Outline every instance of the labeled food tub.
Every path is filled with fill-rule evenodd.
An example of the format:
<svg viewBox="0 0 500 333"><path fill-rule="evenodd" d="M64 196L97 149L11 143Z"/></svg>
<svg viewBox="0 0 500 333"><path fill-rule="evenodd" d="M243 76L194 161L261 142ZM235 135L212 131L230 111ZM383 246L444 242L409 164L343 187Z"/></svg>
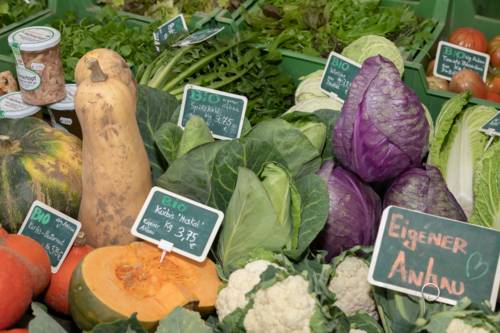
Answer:
<svg viewBox="0 0 500 333"><path fill-rule="evenodd" d="M66 97L61 101L57 103L52 104L47 106L52 127L61 129L74 135L82 139L82 132L80 124L75 111L74 100L75 95L76 91L76 84L66 84L65 87L66 93Z"/></svg>
<svg viewBox="0 0 500 333"><path fill-rule="evenodd" d="M434 57L436 53L437 45L440 40L447 40L452 31L460 27L472 27L477 29L484 33L488 40L494 36L500 34L500 7L496 1L480 0L451 0L449 18L443 30L428 53L418 61L406 64L406 71L404 77L405 82L415 91L420 99L429 109L435 119L444 103L455 94L451 92L436 90L430 88L426 80L426 69L428 64ZM473 98L469 101L471 105L485 105L494 107L500 110L500 104L487 100Z"/></svg>
<svg viewBox="0 0 500 333"><path fill-rule="evenodd" d="M43 115L41 111L41 107L26 104L22 99L20 92L13 92L5 95L0 96L0 119L6 118L9 119L18 119L27 117L32 116L42 119Z"/></svg>
<svg viewBox="0 0 500 333"><path fill-rule="evenodd" d="M65 98L64 79L64 75L59 46L61 38L59 31L53 28L40 26L22 28L10 34L8 40L16 59L17 64L16 67L18 82L24 102L33 105L45 105L57 102Z"/></svg>

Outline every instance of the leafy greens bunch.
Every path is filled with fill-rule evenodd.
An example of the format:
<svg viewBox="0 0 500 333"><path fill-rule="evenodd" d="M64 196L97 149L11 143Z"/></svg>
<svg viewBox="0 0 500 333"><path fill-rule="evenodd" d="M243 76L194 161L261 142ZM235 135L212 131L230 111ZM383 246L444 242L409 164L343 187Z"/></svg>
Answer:
<svg viewBox="0 0 500 333"><path fill-rule="evenodd" d="M114 9L135 13L135 14L148 16L160 20L168 20L182 13L183 14L188 17L197 12L201 12L208 13L219 7L230 7L229 0L145 0L98 0L98 4L105 4L112 7Z"/></svg>
<svg viewBox="0 0 500 333"><path fill-rule="evenodd" d="M266 0L259 2L259 8L246 14L245 19L251 30L259 33L259 41L271 45L275 39L283 39L283 47L310 55L326 57L330 51L334 50L340 53L348 44L365 35L377 35L386 37L400 47L405 58L410 57L428 41L432 38L431 33L435 26L435 21L419 19L410 8L406 6L381 7L380 0Z"/></svg>
<svg viewBox="0 0 500 333"><path fill-rule="evenodd" d="M137 74L137 80L140 84L166 91L181 100L185 84L190 83L210 88L243 95L248 98L247 116L253 125L262 120L276 117L285 112L293 103L293 95L294 87L291 77L280 70L278 66L281 60L274 52L268 53L251 45L251 35L242 39L220 40L213 39L199 44L191 45L180 48L168 48L147 66L140 68Z"/></svg>
<svg viewBox="0 0 500 333"><path fill-rule="evenodd" d="M36 0L32 1L18 0L2 0L0 3L0 29L6 26L20 21L42 10L46 7L46 0Z"/></svg>
<svg viewBox="0 0 500 333"><path fill-rule="evenodd" d="M141 64L150 63L157 55L152 38L152 34L157 23L150 24L142 28L135 27L131 27L126 24L127 18L119 15L108 7L97 13L94 18L84 18L80 20L73 14L68 15L63 19L56 22L52 25L61 32L61 57L63 64L65 75L65 80L71 82L74 80L73 75L75 67L78 61L84 54L93 49L100 48L106 48L113 49L126 59L129 65L136 71Z"/></svg>

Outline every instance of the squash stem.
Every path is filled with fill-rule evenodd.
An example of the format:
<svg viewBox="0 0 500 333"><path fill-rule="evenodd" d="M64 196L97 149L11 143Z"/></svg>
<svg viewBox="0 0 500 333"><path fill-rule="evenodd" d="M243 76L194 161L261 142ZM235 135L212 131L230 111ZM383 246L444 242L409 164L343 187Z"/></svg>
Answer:
<svg viewBox="0 0 500 333"><path fill-rule="evenodd" d="M9 136L4 135L0 135L0 148L4 149L8 149L8 148L12 147L12 141Z"/></svg>
<svg viewBox="0 0 500 333"><path fill-rule="evenodd" d="M91 78L92 82L101 82L106 81L108 77L102 70L97 59L95 58L89 58L86 63L87 67L91 72Z"/></svg>

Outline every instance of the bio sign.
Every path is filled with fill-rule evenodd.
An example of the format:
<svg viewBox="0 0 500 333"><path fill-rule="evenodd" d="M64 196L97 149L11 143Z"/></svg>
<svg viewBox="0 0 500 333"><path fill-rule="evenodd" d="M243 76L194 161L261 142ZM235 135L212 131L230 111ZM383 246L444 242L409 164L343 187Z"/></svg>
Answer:
<svg viewBox="0 0 500 333"><path fill-rule="evenodd" d="M327 94L343 102L347 97L353 78L359 73L361 66L355 62L335 52L331 52L328 59L323 75L320 87Z"/></svg>
<svg viewBox="0 0 500 333"><path fill-rule="evenodd" d="M80 222L66 215L39 201L35 201L32 205L19 231L19 234L29 237L41 244L48 254L50 259L52 273L56 273L65 259L77 236L81 228Z"/></svg>
<svg viewBox="0 0 500 333"><path fill-rule="evenodd" d="M170 250L192 259L200 262L204 261L213 242L224 217L224 214L220 211L174 193L158 187L153 187L132 228L132 235L160 246L163 244L170 244Z"/></svg>
<svg viewBox="0 0 500 333"><path fill-rule="evenodd" d="M211 131L214 137L220 139L234 139L240 137L243 125L244 117L247 105L247 97L228 93L216 90L193 85L185 85L184 92L178 124L180 127L184 128L188 120L193 116L198 116L204 119Z"/></svg>
<svg viewBox="0 0 500 333"><path fill-rule="evenodd" d="M434 76L442 78L450 81L454 75L462 69L467 68L477 72L484 81L486 80L490 58L488 54L479 52L450 43L443 41L439 41L436 57L436 61L433 72Z"/></svg>
<svg viewBox="0 0 500 333"><path fill-rule="evenodd" d="M188 29L183 15L181 14L164 23L153 32L153 37L155 46L159 52L161 45L169 44L173 37L180 34L188 31Z"/></svg>
<svg viewBox="0 0 500 333"><path fill-rule="evenodd" d="M488 300L495 307L500 281L500 231L393 206L389 206L384 211L378 233L369 273L369 282L374 285L417 296L433 296L438 301L449 304L456 304L457 300L466 296L477 302Z"/></svg>
<svg viewBox="0 0 500 333"><path fill-rule="evenodd" d="M483 127L482 125L481 131L488 135L495 136L500 136L500 112L497 112L495 116L490 119Z"/></svg>

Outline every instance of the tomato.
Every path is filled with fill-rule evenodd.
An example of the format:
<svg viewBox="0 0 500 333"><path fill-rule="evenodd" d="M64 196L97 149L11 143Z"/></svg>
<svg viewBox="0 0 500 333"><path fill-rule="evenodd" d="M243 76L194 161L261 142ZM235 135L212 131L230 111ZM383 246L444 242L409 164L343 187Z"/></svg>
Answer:
<svg viewBox="0 0 500 333"><path fill-rule="evenodd" d="M493 67L500 67L500 35L497 35L490 41L488 51L490 55L490 62Z"/></svg>
<svg viewBox="0 0 500 333"><path fill-rule="evenodd" d="M488 83L487 81L488 88L489 90L494 92L498 94L500 94L500 76L495 76L488 78Z"/></svg>
<svg viewBox="0 0 500 333"><path fill-rule="evenodd" d="M473 70L467 69L463 69L457 73L453 76L449 86L449 91L460 93L466 91L470 91L474 97L485 99L488 91L487 86L482 80L479 74Z"/></svg>
<svg viewBox="0 0 500 333"><path fill-rule="evenodd" d="M449 42L458 45L484 53L487 52L488 44L485 35L481 32L473 28L467 27L462 27L464 28L459 28L452 32L449 38Z"/></svg>
<svg viewBox="0 0 500 333"><path fill-rule="evenodd" d="M487 99L496 103L500 103L500 94L498 94L490 90L487 93L486 99Z"/></svg>

